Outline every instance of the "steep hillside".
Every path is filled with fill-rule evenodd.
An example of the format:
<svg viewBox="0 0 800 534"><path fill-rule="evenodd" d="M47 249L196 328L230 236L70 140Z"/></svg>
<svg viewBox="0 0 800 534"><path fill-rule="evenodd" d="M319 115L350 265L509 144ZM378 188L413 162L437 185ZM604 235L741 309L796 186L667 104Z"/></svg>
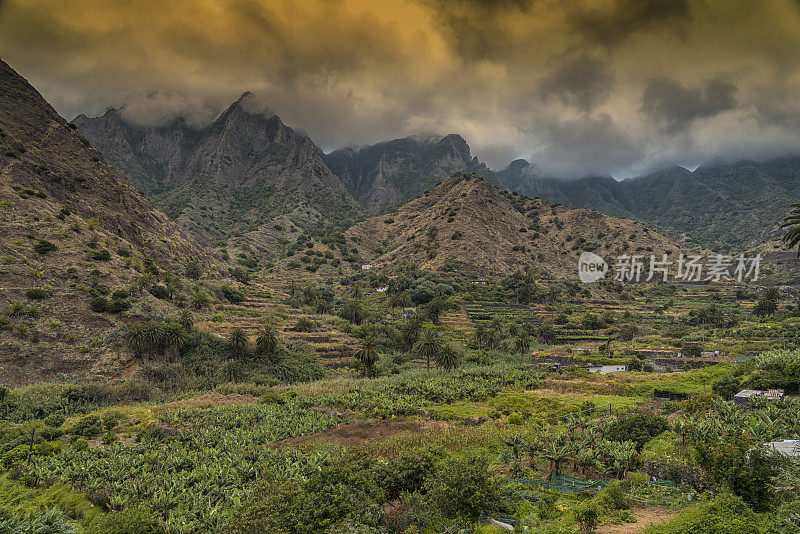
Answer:
<svg viewBox="0 0 800 534"><path fill-rule="evenodd" d="M345 234L359 249L362 257L371 259L373 264L391 269L412 261L422 268L439 269L456 269L462 272L480 275L496 275L531 266L543 277L562 276L577 280L577 258L583 251L592 251L607 258L623 253L656 254L679 252L679 248L672 242L635 221L610 217L593 210L567 208L563 206L502 191L476 175L456 174L416 199L401 207L394 213L369 219L349 229Z"/></svg>
<svg viewBox="0 0 800 534"><path fill-rule="evenodd" d="M348 148L337 150L324 156L325 162L360 202L373 209L392 204L399 204L417 196L456 172L471 172L487 178L493 178L494 174L470 152L470 148L464 139L455 133L441 138L406 137L359 148Z"/></svg>
<svg viewBox="0 0 800 534"><path fill-rule="evenodd" d="M30 84L0 60L0 253L0 365L6 382L19 374L33 373L37 376L92 369L114 359L101 339L115 323L111 315L91 313L88 302L95 296L132 283L149 260L162 266L177 266L191 258L205 258L198 246L119 175L83 137L67 124Z"/></svg>
<svg viewBox="0 0 800 534"><path fill-rule="evenodd" d="M609 177L591 177L573 181L555 180L544 175L534 166L523 160L516 161L496 175L505 188L531 196L539 196L553 202L560 202L573 207L596 209L608 214L639 219L676 235L684 235L692 241L712 250L738 252L754 246L780 235L779 223L791 203L800 198L800 157L785 157L762 162L740 161L733 163L713 161L692 171L679 167L671 167L643 176L619 182Z"/></svg>
<svg viewBox="0 0 800 534"><path fill-rule="evenodd" d="M258 108L246 93L206 127L194 129L181 119L159 126L144 126L125 120L119 111L111 110L99 118L77 117L73 122L106 156L163 210L182 224L204 244L211 245L233 238L234 244L241 241L257 247L260 254L270 257L278 254L286 237L276 226L286 226L285 218L300 229L315 230L346 221L359 213L360 207L337 177L326 166L318 149L309 138L298 135L277 117Z"/></svg>

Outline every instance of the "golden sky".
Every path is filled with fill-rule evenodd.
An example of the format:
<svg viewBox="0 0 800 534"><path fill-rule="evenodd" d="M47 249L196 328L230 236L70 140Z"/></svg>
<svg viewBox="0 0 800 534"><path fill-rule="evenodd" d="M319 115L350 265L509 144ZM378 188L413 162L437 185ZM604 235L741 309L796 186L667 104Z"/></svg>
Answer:
<svg viewBox="0 0 800 534"><path fill-rule="evenodd" d="M102 113L108 106L121 107L130 119L152 124L182 113L198 123L209 120L247 89L293 127L306 131L323 149L374 142L416 133L461 133L481 159L498 169L517 156L533 160L548 171L568 176L594 172L624 177L667 164L695 165L711 157L760 157L800 149L800 3L796 0L467 0L298 0L0 0L0 57L26 76L66 118Z"/></svg>

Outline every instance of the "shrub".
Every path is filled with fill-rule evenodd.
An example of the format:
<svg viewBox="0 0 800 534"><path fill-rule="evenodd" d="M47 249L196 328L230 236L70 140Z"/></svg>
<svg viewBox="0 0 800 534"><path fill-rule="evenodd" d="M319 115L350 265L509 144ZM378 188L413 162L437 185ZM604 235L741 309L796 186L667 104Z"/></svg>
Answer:
<svg viewBox="0 0 800 534"><path fill-rule="evenodd" d="M583 503L576 509L575 514L577 523L578 523L581 534L590 534L595 532L598 525L600 515L600 511L596 503L590 500Z"/></svg>
<svg viewBox="0 0 800 534"><path fill-rule="evenodd" d="M664 417L659 415L649 413L637 412L633 412L621 416L618 420L614 422L607 428L605 433L607 439L617 441L633 441L636 443L637 451L641 451L642 447L652 438L659 435L670 428L668 420Z"/></svg>
<svg viewBox="0 0 800 534"><path fill-rule="evenodd" d="M31 288L26 291L26 298L33 300L39 300L49 298L53 295L53 291L52 287L48 286L41 287Z"/></svg>
<svg viewBox="0 0 800 534"><path fill-rule="evenodd" d="M96 534L160 534L165 532L164 528L157 518L149 511L142 507L136 507L108 513L102 516L92 524L92 532Z"/></svg>
<svg viewBox="0 0 800 534"><path fill-rule="evenodd" d="M484 510L490 509L497 505L498 499L497 491L491 475L488 469L488 461L482 457L457 458L453 457L446 460L442 467L426 481L425 487L430 501L445 515L449 517L458 517L463 516L476 521Z"/></svg>
<svg viewBox="0 0 800 534"><path fill-rule="evenodd" d="M228 285L224 285L219 288L219 290L223 298L227 300L233 304L238 304L244 301L245 297L241 292L234 288Z"/></svg>
<svg viewBox="0 0 800 534"><path fill-rule="evenodd" d="M645 530L645 534L682 534L686 533L699 534L754 534L763 533L758 516L740 499L729 494L718 495L713 501L695 506L681 512L678 517L668 523L650 527Z"/></svg>
<svg viewBox="0 0 800 534"><path fill-rule="evenodd" d="M98 250L93 250L88 253L89 259L96 261L109 261L111 258L110 251L103 249Z"/></svg>
<svg viewBox="0 0 800 534"><path fill-rule="evenodd" d="M160 284L156 284L150 289L150 293L155 297L162 300L168 300L170 293L166 286Z"/></svg>
<svg viewBox="0 0 800 534"><path fill-rule="evenodd" d="M109 303L108 299L102 296L99 296L92 299L89 304L91 310L97 313L101 313L107 311L109 307Z"/></svg>
<svg viewBox="0 0 800 534"><path fill-rule="evenodd" d="M34 251L40 254L44 255L50 252L56 251L59 248L51 242L41 239L40 238L34 246Z"/></svg>

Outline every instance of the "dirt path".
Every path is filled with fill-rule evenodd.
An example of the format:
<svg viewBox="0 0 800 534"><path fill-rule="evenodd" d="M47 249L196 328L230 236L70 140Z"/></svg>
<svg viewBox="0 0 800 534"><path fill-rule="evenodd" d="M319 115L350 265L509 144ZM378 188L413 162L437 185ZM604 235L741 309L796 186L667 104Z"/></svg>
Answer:
<svg viewBox="0 0 800 534"><path fill-rule="evenodd" d="M676 511L659 508L633 508L631 511L638 521L635 523L627 523L619 525L610 524L601 526L597 530L597 534L641 534L648 526L667 522L677 515Z"/></svg>

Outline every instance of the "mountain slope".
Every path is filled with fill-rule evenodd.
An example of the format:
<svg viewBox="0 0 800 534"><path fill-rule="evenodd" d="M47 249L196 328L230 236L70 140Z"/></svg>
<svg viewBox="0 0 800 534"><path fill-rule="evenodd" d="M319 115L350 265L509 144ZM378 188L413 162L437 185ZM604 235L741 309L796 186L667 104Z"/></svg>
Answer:
<svg viewBox="0 0 800 534"><path fill-rule="evenodd" d="M778 224L792 203L800 199L800 157L786 157L760 162L744 160L732 163L714 161L699 167L693 172L677 166L619 182L609 177L591 177L573 181L557 180L544 175L526 161L520 159L497 173L498 179L507 189L576 207L593 208L612 215L636 218L714 250L739 252L780 235Z"/></svg>
<svg viewBox="0 0 800 534"><path fill-rule="evenodd" d="M478 275L497 275L532 266L542 277L563 276L577 281L577 259L582 251L592 251L607 258L624 253L650 254L679 253L678 246L638 222L606 216L594 210L568 208L502 191L476 175L458 173L416 199L401 207L394 213L366 220L349 229L346 234L358 247L362 257L372 258L372 263L390 269L400 267L409 261L424 269L453 269Z"/></svg>
<svg viewBox="0 0 800 534"><path fill-rule="evenodd" d="M204 244L209 245L231 238L247 241L248 234L281 234L269 242L273 245L284 237L280 232L270 230L279 216L289 217L291 223L304 229L318 229L359 215L360 207L341 182L326 166L318 149L309 138L298 135L276 116L262 111L255 106L250 93L246 93L208 126L194 129L180 118L161 126L142 126L124 119L119 111L111 110L99 118L76 117L74 124L91 140L158 205L187 228ZM258 251L269 256L278 253L272 245ZM251 236L250 242L257 244L265 240Z"/></svg>
<svg viewBox="0 0 800 534"><path fill-rule="evenodd" d="M465 140L457 134L451 134L441 138L405 137L359 148L346 148L334 151L324 156L324 160L332 171L339 177L356 199L371 209L404 202L439 183L455 172L471 172L487 178L494 178L494 174L475 157L471 156L470 149Z"/></svg>
<svg viewBox="0 0 800 534"><path fill-rule="evenodd" d="M3 311L0 329L0 362L4 382L19 380L30 374L39 380L52 373L98 370L97 366L114 359L104 343L96 343L97 337L109 330L114 320L104 314L91 313L87 302L100 292L133 284L148 259L164 266L178 266L187 259L206 257L187 235L121 177L79 133L69 126L30 84L5 63L0 60L0 259L0 307ZM38 344L43 338L51 342Z"/></svg>

